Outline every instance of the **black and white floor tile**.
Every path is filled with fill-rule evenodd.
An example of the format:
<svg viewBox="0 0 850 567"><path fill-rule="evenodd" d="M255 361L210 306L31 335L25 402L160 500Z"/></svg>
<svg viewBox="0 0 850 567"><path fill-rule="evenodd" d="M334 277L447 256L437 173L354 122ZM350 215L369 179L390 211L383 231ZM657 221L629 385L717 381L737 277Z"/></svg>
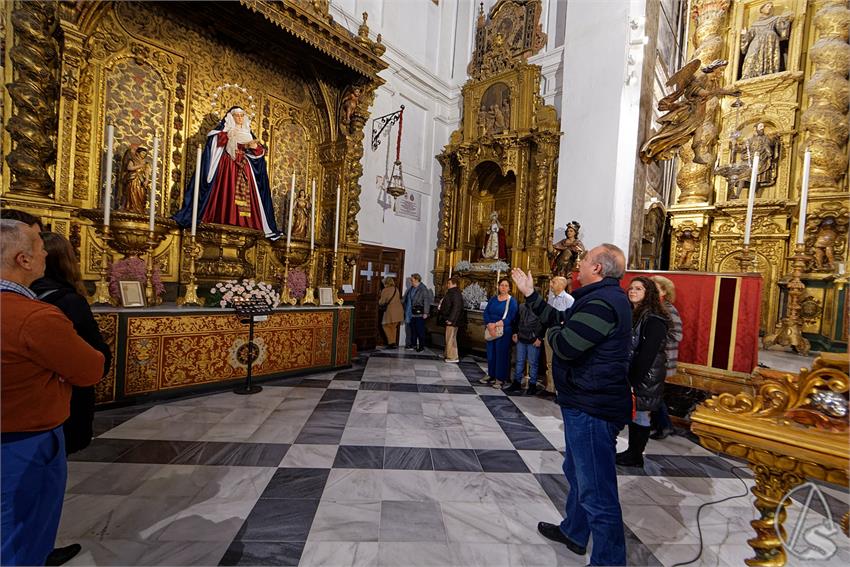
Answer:
<svg viewBox="0 0 850 567"><path fill-rule="evenodd" d="M541 537L536 530L537 521L559 522L567 487L562 474L563 426L558 407L551 399L513 396L480 384L481 363L471 359L448 365L433 353L376 352L350 370L266 383L262 392L252 396L218 393L153 405L98 412L93 446L72 457L58 545L80 542L84 551L69 564L96 565L489 566L583 565L588 561ZM630 565L671 565L695 558L699 552L698 509L703 503L745 493L753 483L745 469L737 479L731 461L710 453L683 435L649 443L645 469L621 468L619 481ZM749 494L703 510L700 525L705 544L696 565L740 565L753 554L746 542L753 534L748 522L756 515ZM838 535L839 550L830 560L811 563L824 566L848 564L847 540ZM825 487L834 516L847 510L846 494Z"/></svg>

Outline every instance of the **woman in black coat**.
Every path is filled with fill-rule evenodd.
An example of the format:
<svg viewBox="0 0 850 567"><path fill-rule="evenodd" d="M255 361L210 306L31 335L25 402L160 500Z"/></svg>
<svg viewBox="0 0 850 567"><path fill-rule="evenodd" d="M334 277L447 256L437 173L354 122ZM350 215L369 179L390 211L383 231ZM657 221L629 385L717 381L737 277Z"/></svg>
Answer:
<svg viewBox="0 0 850 567"><path fill-rule="evenodd" d="M628 296L633 308L632 317L632 356L629 373L629 378L635 398L636 415L629 426L629 445L627 450L616 455L617 465L643 467L643 453L650 435L650 416L652 411L658 409L663 399L663 391L666 374L666 357L665 346L669 323L669 315L661 302L657 287L651 279L641 276L633 279L628 289Z"/></svg>
<svg viewBox="0 0 850 567"><path fill-rule="evenodd" d="M104 341L86 299L78 261L70 242L61 235L50 232L43 232L42 236L47 253L45 275L30 286L40 299L59 308L73 324L78 335L105 356L104 375L109 371L112 356L109 348ZM70 416L64 424L66 453L70 454L83 449L90 444L93 434L93 422L95 402L95 386L83 387L73 386L70 407Z"/></svg>

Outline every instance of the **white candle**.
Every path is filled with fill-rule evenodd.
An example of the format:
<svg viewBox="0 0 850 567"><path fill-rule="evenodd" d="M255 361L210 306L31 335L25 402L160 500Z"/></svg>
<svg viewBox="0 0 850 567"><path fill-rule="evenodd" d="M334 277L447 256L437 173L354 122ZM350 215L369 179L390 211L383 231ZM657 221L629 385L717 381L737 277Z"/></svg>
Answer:
<svg viewBox="0 0 850 567"><path fill-rule="evenodd" d="M194 189L192 205L192 213L191 236L195 237L197 228L198 214L198 204L200 184L200 179L202 174L201 167L202 155L203 149L200 143L197 147L196 160L196 169L194 183Z"/></svg>
<svg viewBox="0 0 850 567"><path fill-rule="evenodd" d="M797 243L801 244L805 243L805 228L809 182L811 159L811 152L807 149L804 155L804 163L802 181L802 189L799 214L797 237Z"/></svg>
<svg viewBox="0 0 850 567"><path fill-rule="evenodd" d="M452 276L452 267L450 264L449 269L448 278L450 279Z"/></svg>
<svg viewBox="0 0 850 567"><path fill-rule="evenodd" d="M291 185L291 189L289 197L288 223L287 230L287 238L286 245L287 251L290 249L291 233L293 218L294 199L296 180L296 176L294 171L292 175Z"/></svg>
<svg viewBox="0 0 850 567"><path fill-rule="evenodd" d="M339 184L337 188L336 199L335 221L334 224L334 253L336 254L338 250L339 234L340 207L340 200L341 190Z"/></svg>
<svg viewBox="0 0 850 567"><path fill-rule="evenodd" d="M315 177L312 181L311 201L310 218L310 247L311 253L314 248L315 230L315 219L316 211L315 204L316 186Z"/></svg>
<svg viewBox="0 0 850 567"><path fill-rule="evenodd" d="M114 138L114 125L107 125L106 158L105 185L103 203L104 211L103 215L104 217L103 222L104 226L109 226L111 213L112 187L113 148Z"/></svg>
<svg viewBox="0 0 850 567"><path fill-rule="evenodd" d="M750 244L750 240L752 220L753 214L754 202L757 186L758 169L760 157L759 153L756 153L753 158L747 207L745 227L744 238L744 245L747 246Z"/></svg>
<svg viewBox="0 0 850 567"><path fill-rule="evenodd" d="M154 232L155 220L156 194L157 186L158 162L159 138L155 136L153 144L152 163L152 171L150 197L149 226L149 232Z"/></svg>

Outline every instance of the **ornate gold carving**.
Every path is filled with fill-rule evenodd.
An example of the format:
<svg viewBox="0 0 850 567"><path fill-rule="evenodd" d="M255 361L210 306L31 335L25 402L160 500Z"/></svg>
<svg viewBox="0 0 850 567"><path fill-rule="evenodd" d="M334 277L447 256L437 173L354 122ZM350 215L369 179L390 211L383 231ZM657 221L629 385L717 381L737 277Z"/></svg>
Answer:
<svg viewBox="0 0 850 567"><path fill-rule="evenodd" d="M507 70L514 69L545 46L547 38L539 21L541 9L541 0L532 0L525 2L514 0L500 0L490 9L489 18L485 18L482 5L477 22L475 50L467 71L473 79L481 79Z"/></svg>
<svg viewBox="0 0 850 567"><path fill-rule="evenodd" d="M701 137L705 144L706 154L699 163L694 161L695 153L688 143L679 151L680 169L676 179L681 192L677 203L703 203L708 201L712 191L709 179L716 149L716 141L717 127L715 123L718 103L717 98L706 101L704 119L698 128L701 132ZM723 39L721 35L726 25L727 14L731 0L696 0L693 4L693 15L696 20L694 42L697 47L692 58L705 62L711 62L722 58L723 52Z"/></svg>
<svg viewBox="0 0 850 567"><path fill-rule="evenodd" d="M675 269L680 270L699 270L700 248L700 238L703 231L692 221L685 221L679 225L674 229L673 234L678 244L676 251Z"/></svg>
<svg viewBox="0 0 850 567"><path fill-rule="evenodd" d="M809 106L800 118L803 131L808 133L808 147L812 153L810 184L813 192L842 190L848 165L848 103L850 99L850 88L847 77L847 70L850 65L850 46L848 42L848 29L850 25L850 10L842 0L822 0L817 2L814 23L818 38L809 49L809 54L814 70L804 89L810 98Z"/></svg>
<svg viewBox="0 0 850 567"><path fill-rule="evenodd" d="M95 313L94 316L104 341L109 348L112 354L112 363L109 371L105 377L95 385L95 399L96 403L107 403L115 400L116 388L115 382L117 361L117 352L116 348L118 331L118 315L115 313Z"/></svg>
<svg viewBox="0 0 850 567"><path fill-rule="evenodd" d="M13 81L6 87L14 107L13 114L5 126L14 145L6 158L11 175L9 187L12 192L39 197L50 197L54 190L54 183L49 171L56 158L56 130L58 91L58 77L60 65L58 45L55 35L57 27L58 3L49 1L29 1L15 0L11 20L15 41L9 52L13 70Z"/></svg>
<svg viewBox="0 0 850 567"><path fill-rule="evenodd" d="M161 374L161 363L162 339L157 337L136 338L129 334L127 339L126 350L125 382L124 389L124 394L138 394L157 390L159 385L158 378ZM186 352L181 359L186 358Z"/></svg>
<svg viewBox="0 0 850 567"><path fill-rule="evenodd" d="M847 360L843 365L832 363L820 356L813 364L812 370L803 369L798 376L787 373L777 376L773 375L763 376L758 392L754 395L742 394L721 394L705 401L705 407L719 411L762 418L784 417L787 412L810 405L811 401L810 396L818 391L827 390L842 394L848 392Z"/></svg>
<svg viewBox="0 0 850 567"><path fill-rule="evenodd" d="M338 310L336 355L336 365L344 365L350 363L350 328L352 311L348 310Z"/></svg>

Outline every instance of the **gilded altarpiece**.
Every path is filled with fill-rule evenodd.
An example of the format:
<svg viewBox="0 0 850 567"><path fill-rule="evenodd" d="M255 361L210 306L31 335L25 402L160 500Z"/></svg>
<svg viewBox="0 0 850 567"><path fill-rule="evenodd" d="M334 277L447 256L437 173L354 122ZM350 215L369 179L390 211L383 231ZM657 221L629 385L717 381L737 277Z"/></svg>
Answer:
<svg viewBox="0 0 850 567"><path fill-rule="evenodd" d="M713 163L695 164L689 142L679 150L678 201L670 208L672 235L670 249L671 269L740 273L749 179L734 183L714 172L714 167L747 160L749 147L755 153L757 145L767 139L770 167L760 173L752 226L751 249L755 255L754 270L764 275L762 329L770 333L784 312L785 285L790 269L786 260L795 248L802 182L803 154L809 148L813 155L805 234L806 253L811 257L803 279L809 295L807 323L803 330L822 349L846 348L846 332L837 305L842 304L847 257L848 80L850 11L844 2L832 0L754 0L748 1L694 0L688 48L690 56L705 63L718 59L728 60L721 86L740 91L740 107L733 96L720 97L707 107L705 132L714 132ZM824 258L826 242L834 262L815 261L819 247Z"/></svg>
<svg viewBox="0 0 850 567"><path fill-rule="evenodd" d="M525 61L545 45L546 37L539 27L540 1L501 0L492 7L488 15L480 12L476 29L476 45L468 71L471 79L463 86L463 123L437 158L442 166L442 186L437 247L435 251L435 279L439 294L449 270L462 261L475 263L480 260L484 232L490 224L489 217L495 211L505 233L507 257L498 259L540 273L548 271L546 250L553 223L554 183L561 127L554 107L545 105L540 95L540 68ZM491 288L496 275L480 278L470 271L465 280L480 280Z"/></svg>
<svg viewBox="0 0 850 567"><path fill-rule="evenodd" d="M182 205L184 189L195 168L195 150L232 104L245 107L257 140L265 146L276 221L285 230L286 201L294 171L298 188L308 190L313 177L317 184L317 216L318 282L330 282L332 231L337 184L342 188L340 253L356 256L363 130L376 87L383 82L376 74L387 66L380 59L384 46L370 39L365 20L355 37L331 18L326 4L288 1L244 0L207 9L184 3L117 2L5 3L4 21L24 22L5 38L7 51L27 41L39 58L4 62L4 82L13 84L11 91L40 88L38 101L44 109L27 130L44 132L43 148L20 145L18 134L4 133L3 150L25 155L17 169L4 170L1 192L4 204L30 210L66 236L73 236L80 251L84 279L98 279L103 252L116 259L126 252L107 248L98 229L102 207L106 124L116 128L112 168L117 177L124 151L142 145L150 149L155 135L160 138L156 211L157 229L162 238L154 252L164 282L184 281L186 266L180 232L169 218ZM198 279L208 282L230 277L252 277L273 281L281 272L284 255L259 234L220 225L200 226L199 241L204 248L197 263ZM4 124L19 124L25 97L19 105L4 104ZM308 238L294 242L292 264L306 264ZM122 196L115 188L113 221L147 223L120 212ZM44 189L43 178L51 178L54 186Z"/></svg>

